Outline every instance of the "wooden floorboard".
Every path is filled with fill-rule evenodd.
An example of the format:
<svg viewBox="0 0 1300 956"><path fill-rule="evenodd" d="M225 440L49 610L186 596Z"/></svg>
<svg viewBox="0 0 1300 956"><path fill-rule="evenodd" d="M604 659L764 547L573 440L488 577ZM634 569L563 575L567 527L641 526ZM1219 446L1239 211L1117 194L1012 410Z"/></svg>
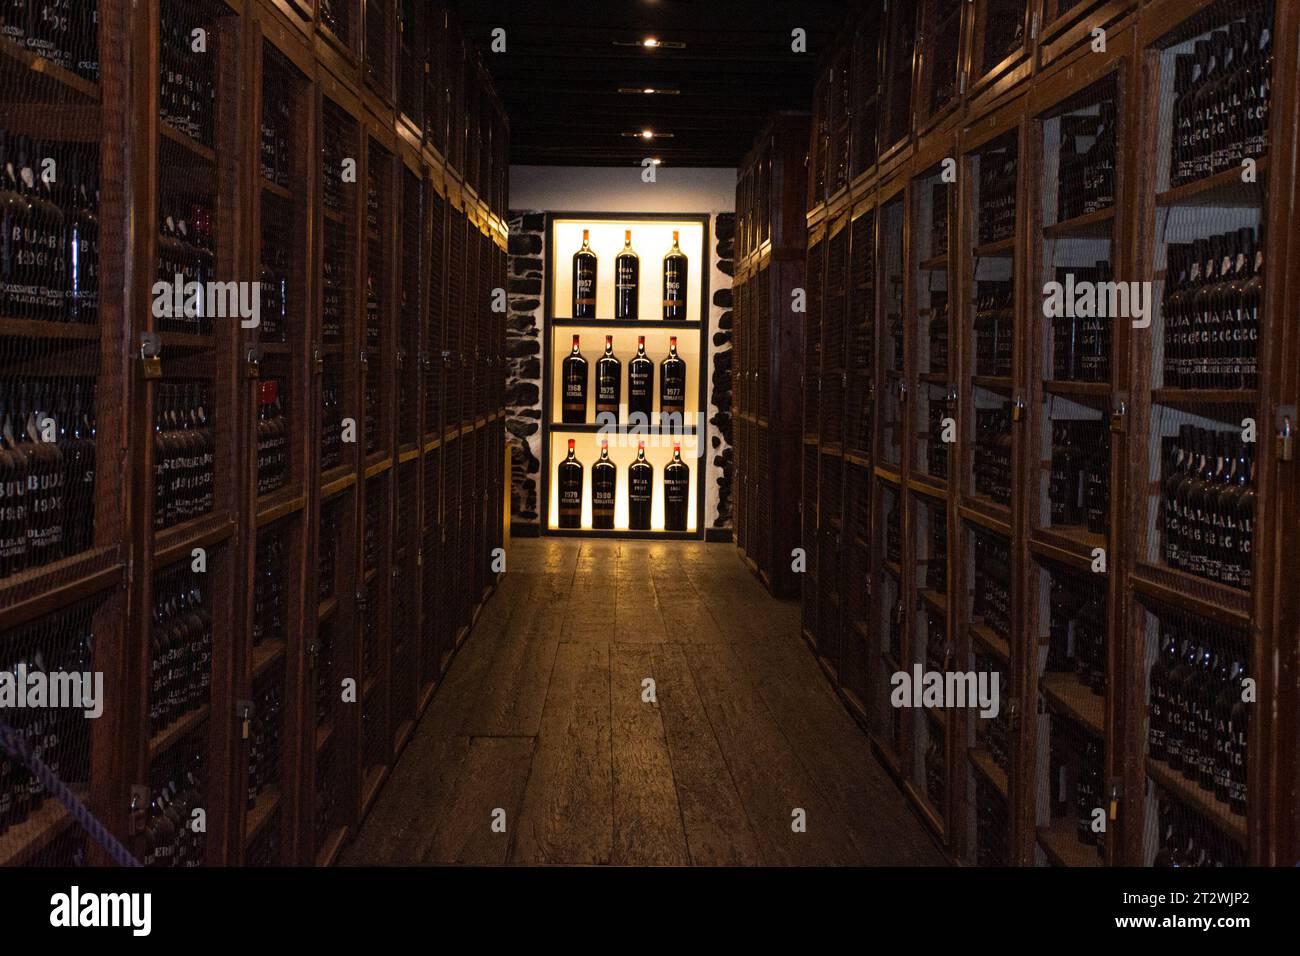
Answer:
<svg viewBox="0 0 1300 956"><path fill-rule="evenodd" d="M845 710L799 635L799 604L771 599L728 544L527 539L512 543L507 573L452 666L342 862L349 865L512 864L714 865L935 864L943 859L899 791L873 758L866 737ZM806 812L806 832L794 832L791 813L797 807ZM505 834L491 829L495 810L505 812ZM643 700L645 678L654 680L655 701Z"/></svg>
<svg viewBox="0 0 1300 956"><path fill-rule="evenodd" d="M520 815L512 860L521 863L601 864L611 862L613 828L610 705L610 648L608 643L560 643L556 655L538 741Z"/></svg>
<svg viewBox="0 0 1300 956"><path fill-rule="evenodd" d="M615 643L611 651L611 701L613 761L613 863L621 865L685 865L688 861L685 833L674 781L674 770L665 734L658 694L658 677L652 647ZM645 681L655 682L647 688Z"/></svg>

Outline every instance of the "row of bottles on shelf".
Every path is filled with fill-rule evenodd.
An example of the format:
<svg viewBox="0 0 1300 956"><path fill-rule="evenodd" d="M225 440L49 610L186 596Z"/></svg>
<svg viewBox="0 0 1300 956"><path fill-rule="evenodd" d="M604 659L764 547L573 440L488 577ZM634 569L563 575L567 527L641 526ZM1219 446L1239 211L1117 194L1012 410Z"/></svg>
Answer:
<svg viewBox="0 0 1300 956"><path fill-rule="evenodd" d="M0 129L0 236L0 317L94 325L98 320L99 292L99 154L95 144L39 141Z"/></svg>
<svg viewBox="0 0 1300 956"><path fill-rule="evenodd" d="M159 331L211 335L214 330L214 304L207 301L208 284L216 279L216 257L214 215L210 200L203 197L164 195L159 201L158 280L172 286L178 275L186 288L195 283L196 294L192 296L187 292L182 309L172 308L170 314L158 318Z"/></svg>
<svg viewBox="0 0 1300 956"><path fill-rule="evenodd" d="M338 565L337 556L340 531L340 518L339 505L335 503L327 503L321 507L319 536L320 540L319 553L317 596L318 602L322 603L335 597Z"/></svg>
<svg viewBox="0 0 1300 956"><path fill-rule="evenodd" d="M589 383L589 363L580 350L580 336L574 334L571 353L562 362L562 422L566 424L585 424ZM598 423L617 422L620 411L622 372L622 362L613 354L613 336L606 335L604 356L596 363L595 380L596 384L595 409ZM627 396L629 416L642 416L642 424L649 424L653 409L655 366L645 351L645 336L639 336L637 353L628 364L628 383ZM671 336L669 353L660 364L660 415L685 416L687 365L677 352L677 336Z"/></svg>
<svg viewBox="0 0 1300 956"><path fill-rule="evenodd" d="M0 379L0 579L89 549L94 541L96 460L95 389L93 382L79 379Z"/></svg>
<svg viewBox="0 0 1300 956"><path fill-rule="evenodd" d="M1089 314L1061 315L1051 317L1052 351L1052 377L1059 381L1107 382L1111 376L1111 355L1112 323L1116 317L1107 315L1109 307L1101 303L1099 291L1096 307L1088 310L1067 310L1071 312L1085 311ZM1091 267L1073 266L1056 268L1056 280L1067 292L1068 299L1070 289L1102 289L1101 283L1112 283L1113 277L1110 261L1100 261Z"/></svg>
<svg viewBox="0 0 1300 956"><path fill-rule="evenodd" d="M211 693L213 648L213 620L209 594L205 594L203 574L193 572L187 564L162 571L154 579L154 603L150 653L149 723L151 736L155 736L181 718L209 704Z"/></svg>
<svg viewBox="0 0 1300 956"><path fill-rule="evenodd" d="M1163 378L1165 387L1241 389L1255 388L1258 383L1259 308L1263 297L1264 265L1264 241L1255 229L1245 228L1230 233L1197 239L1187 244L1170 244L1167 251L1168 266L1162 302L1164 354Z"/></svg>
<svg viewBox="0 0 1300 956"><path fill-rule="evenodd" d="M324 231L324 246L322 262L322 339L325 344L337 344L342 342L345 318L348 313L349 278L347 231L341 224L326 221Z"/></svg>
<svg viewBox="0 0 1300 956"><path fill-rule="evenodd" d="M680 444L675 444L672 460L665 466L663 475L665 531L687 531L690 481L690 470L681 457ZM650 530L654 495L654 468L646 459L644 442L638 442L638 455L628 470L629 530ZM600 530L613 530L617 495L617 467L608 457L608 441L602 440L600 458L592 467L592 528ZM567 457L558 467L559 495L559 527L563 529L580 528L585 470L575 453L575 440L569 439Z"/></svg>
<svg viewBox="0 0 1300 956"><path fill-rule="evenodd" d="M328 471L342 464L343 444L342 440L343 424L342 401L341 395L343 384L339 375L327 371L323 377L322 394L321 443L321 471Z"/></svg>
<svg viewBox="0 0 1300 956"><path fill-rule="evenodd" d="M155 495L154 530L158 531L210 513L214 505L215 435L210 411L211 399L208 383L200 382L160 384L155 397L154 468L154 489Z"/></svg>
<svg viewBox="0 0 1300 956"><path fill-rule="evenodd" d="M1009 238L1014 235L1016 221L1017 157L1014 145L999 150L986 152L979 156L979 221L977 239L979 245L992 244Z"/></svg>
<svg viewBox="0 0 1300 956"><path fill-rule="evenodd" d="M977 283L975 310L973 324L975 339L975 375L990 377L1012 377L1015 333L1013 286L1012 281L981 281Z"/></svg>
<svg viewBox="0 0 1300 956"><path fill-rule="evenodd" d="M1059 120L1057 222L1097 212L1115 205L1115 142L1116 138L1115 103L1113 99L1104 98L1089 106L1062 116Z"/></svg>
<svg viewBox="0 0 1300 956"><path fill-rule="evenodd" d="M195 828L195 809L207 810L206 723L153 762L150 772L150 800L144 830L144 851L141 862L146 866L168 868L202 866L207 858L207 827Z"/></svg>
<svg viewBox="0 0 1300 956"><path fill-rule="evenodd" d="M210 148L214 146L216 123L216 97L215 40L203 24L194 19L191 4L175 0L166 0L160 5L160 54L159 119L171 127ZM202 31L202 39L196 38L196 31Z"/></svg>
<svg viewBox="0 0 1300 956"><path fill-rule="evenodd" d="M1264 2L1246 16L1215 30L1194 44L1192 52L1176 56L1174 67L1173 128L1170 161L1170 185L1177 187L1239 165L1245 159L1259 159L1267 150L1272 62L1272 2Z"/></svg>
<svg viewBox="0 0 1300 956"><path fill-rule="evenodd" d="M946 427L945 423L951 416L951 404L947 396L941 394L931 394L926 405L928 431L926 435L926 471L930 476L940 479L946 479L948 474L949 453L952 445L942 439ZM937 391L944 386L930 385L931 389Z"/></svg>
<svg viewBox="0 0 1300 956"><path fill-rule="evenodd" d="M260 831L255 839L250 845L244 860L244 865L248 867L263 868L282 866L284 849L279 822L279 812L278 808Z"/></svg>
<svg viewBox="0 0 1300 956"><path fill-rule="evenodd" d="M930 197L930 210L929 257L934 258L945 256L948 250L948 231L949 215L948 198L949 186L944 183L936 183L931 186Z"/></svg>
<svg viewBox="0 0 1300 956"><path fill-rule="evenodd" d="M973 720L975 746L986 750L995 765L1005 773L1009 770L1011 732L1008 708L1000 708L996 717ZM976 673L997 674L998 686L1009 693L1011 685L1008 681L1008 675L1000 662L992 656L977 652L974 656L974 669Z"/></svg>
<svg viewBox="0 0 1300 956"><path fill-rule="evenodd" d="M1184 424L1176 437L1163 438L1165 466L1161 484L1161 507L1164 561L1171 567L1233 587L1249 591L1252 586L1252 539L1255 503L1254 453L1236 431L1211 431Z"/></svg>
<svg viewBox="0 0 1300 956"><path fill-rule="evenodd" d="M1108 534L1110 481L1109 428L1106 422L1098 420L1072 420L1058 419L1052 421L1051 460L1048 488L1049 522L1052 526L1083 526L1092 534Z"/></svg>
<svg viewBox="0 0 1300 956"><path fill-rule="evenodd" d="M250 809L254 807L260 795L281 786L281 729L283 721L283 665L277 665L272 671L255 683L252 701L252 711L248 716L248 756L246 806Z"/></svg>
<svg viewBox="0 0 1300 956"><path fill-rule="evenodd" d="M1004 402L1000 407L976 409L976 430L973 453L973 476L974 494L988 498L998 504L1009 506L1011 501L1013 445L1012 432L1012 407L1010 402Z"/></svg>
<svg viewBox="0 0 1300 956"><path fill-rule="evenodd" d="M1053 821L1075 820L1074 828L1079 843L1094 847L1099 858L1105 856L1105 834L1094 831L1094 811L1105 806L1104 767L1105 744L1103 740L1070 717L1054 714L1050 718L1049 760L1050 814Z"/></svg>
<svg viewBox="0 0 1300 956"><path fill-rule="evenodd" d="M976 777L975 815L976 819L976 866L1010 866L1009 844L1010 820L1007 801L992 783Z"/></svg>
<svg viewBox="0 0 1300 956"><path fill-rule="evenodd" d="M267 194L263 197L261 228L260 282L260 306L258 334L260 342L285 342L289 330L292 300L289 274L293 257L290 231L292 223L292 215L287 203L278 196Z"/></svg>
<svg viewBox="0 0 1300 956"><path fill-rule="evenodd" d="M336 649L332 622L323 622L318 630L317 639L315 697L315 723L318 729L330 727L335 710L334 705L337 698L333 677L336 660Z"/></svg>
<svg viewBox="0 0 1300 956"><path fill-rule="evenodd" d="M266 81L262 85L262 113L260 127L260 174L263 180L285 188L290 186L295 158L293 130L293 119L291 99L292 89L278 74L278 64L267 63Z"/></svg>
<svg viewBox="0 0 1300 956"><path fill-rule="evenodd" d="M1208 867L1242 867L1246 865L1246 852L1240 844L1224 835L1207 821L1201 813L1174 799L1166 798L1159 801L1157 827L1160 835L1158 847L1152 865L1159 868Z"/></svg>
<svg viewBox="0 0 1300 956"><path fill-rule="evenodd" d="M679 247L680 233L674 230L672 247L664 256L662 278L662 321L687 321L688 273L688 259ZM572 258L572 314L574 319L595 319L597 307L598 257L590 247L590 230L583 229L583 244ZM625 246L615 259L615 319L633 321L639 320L639 287L640 271L639 258L632 248L632 230L625 230Z"/></svg>
<svg viewBox="0 0 1300 956"><path fill-rule="evenodd" d="M929 373L934 374L947 374L949 367L949 305L947 292L942 290L931 290L929 294L930 300L928 331L929 351Z"/></svg>
<svg viewBox="0 0 1300 956"><path fill-rule="evenodd" d="M1235 814L1245 816L1247 801L1247 753L1250 704L1245 701L1249 677L1249 635L1203 619L1163 611L1159 616L1158 653L1150 668L1148 687L1148 753L1152 760L1161 761L1209 794Z"/></svg>
<svg viewBox="0 0 1300 956"><path fill-rule="evenodd" d="M926 745L923 754L923 768L927 798L932 807L942 816L946 811L947 782L946 753L944 731L941 725L928 709L923 711L927 735Z"/></svg>
<svg viewBox="0 0 1300 956"><path fill-rule="evenodd" d="M99 62L98 0L6 0L0 7L0 37L14 45L20 47L92 82L99 82Z"/></svg>
<svg viewBox="0 0 1300 956"><path fill-rule="evenodd" d="M1096 580L1062 572L1050 574L1049 603L1049 644L1045 668L1047 672L1072 674L1094 694L1104 697L1108 682L1108 651L1107 589L1104 579L1098 576Z"/></svg>
<svg viewBox="0 0 1300 956"><path fill-rule="evenodd" d="M285 531L277 526L259 533L254 568L254 599L252 629L252 646L256 648L266 643L286 640L286 591L285 586L288 554ZM333 552L332 539L323 538L322 557Z"/></svg>
<svg viewBox="0 0 1300 956"><path fill-rule="evenodd" d="M925 561L924 588L941 593L946 590L948 562L947 557L947 531L944 512L931 508L928 513L929 522L929 553Z"/></svg>
<svg viewBox="0 0 1300 956"><path fill-rule="evenodd" d="M93 672L94 639L90 606L83 606L0 635L0 673L15 686L25 686L30 675L65 673L89 674ZM33 754L41 759L56 775L78 790L90 779L90 723L82 709L71 707L6 707L0 720L25 738ZM48 795L42 782L31 774L24 763L0 747L0 838L11 828L19 826L42 807Z"/></svg>
<svg viewBox="0 0 1300 956"><path fill-rule="evenodd" d="M981 534L974 537L974 567L973 617L1003 639L1009 639L1011 632L1011 552L1009 542L1003 539Z"/></svg>
<svg viewBox="0 0 1300 956"><path fill-rule="evenodd" d="M264 495L281 488L288 482L291 464L289 445L290 439L289 421L281 395L286 380L275 378L261 380L258 385L258 418L256 430L257 468L257 495Z"/></svg>

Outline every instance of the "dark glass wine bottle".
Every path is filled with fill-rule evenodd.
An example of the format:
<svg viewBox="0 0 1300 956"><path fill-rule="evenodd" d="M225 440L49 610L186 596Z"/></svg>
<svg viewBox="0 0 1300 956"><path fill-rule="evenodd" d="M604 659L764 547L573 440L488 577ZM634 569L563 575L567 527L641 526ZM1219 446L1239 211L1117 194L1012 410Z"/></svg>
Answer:
<svg viewBox="0 0 1300 956"><path fill-rule="evenodd" d="M558 526L563 529L578 529L581 525L581 520L584 474L583 466L577 459L575 453L575 439L569 439L567 457L558 467L559 495L559 519Z"/></svg>
<svg viewBox="0 0 1300 956"><path fill-rule="evenodd" d="M608 458L608 440L602 440L600 458L592 467L592 528L602 530L612 530L614 525L617 485L617 466Z"/></svg>
<svg viewBox="0 0 1300 956"><path fill-rule="evenodd" d="M620 405L622 372L621 363L613 354L613 335L606 335L605 353L596 363L595 381L596 385L595 407L597 424L618 424Z"/></svg>
<svg viewBox="0 0 1300 956"><path fill-rule="evenodd" d="M615 318L619 320L635 321L639 319L639 258L631 247L631 230L625 230L625 246L615 259Z"/></svg>
<svg viewBox="0 0 1300 956"><path fill-rule="evenodd" d="M665 530L680 532L687 530L690 478L689 467L682 461L680 444L675 444L673 458L665 468L664 475Z"/></svg>
<svg viewBox="0 0 1300 956"><path fill-rule="evenodd" d="M669 354L661 364L660 370L661 388L661 416L666 427L679 427L684 424L686 383L686 362L677 354L677 336L671 336Z"/></svg>
<svg viewBox="0 0 1300 956"><path fill-rule="evenodd" d="M573 274L572 278L573 296L573 317L579 319L592 319L596 318L597 300L597 257L589 246L589 230L583 230L583 246L573 255Z"/></svg>
<svg viewBox="0 0 1300 956"><path fill-rule="evenodd" d="M629 363L628 386L628 404L629 422L634 427L646 427L650 424L653 411L654 373L654 362L648 358L645 348L645 336L639 336L636 356Z"/></svg>
<svg viewBox="0 0 1300 956"><path fill-rule="evenodd" d="M687 321L688 271L688 259L679 247L679 231L673 231L673 246L665 256L663 264L663 321Z"/></svg>
<svg viewBox="0 0 1300 956"><path fill-rule="evenodd" d="M573 337L571 354L562 363L563 396L562 401L562 423L567 424L586 424L588 381L588 362L580 353L580 337L576 333Z"/></svg>
<svg viewBox="0 0 1300 956"><path fill-rule="evenodd" d="M653 505L654 469L646 459L644 441L638 443L638 456L629 469L629 529L637 531L650 530Z"/></svg>

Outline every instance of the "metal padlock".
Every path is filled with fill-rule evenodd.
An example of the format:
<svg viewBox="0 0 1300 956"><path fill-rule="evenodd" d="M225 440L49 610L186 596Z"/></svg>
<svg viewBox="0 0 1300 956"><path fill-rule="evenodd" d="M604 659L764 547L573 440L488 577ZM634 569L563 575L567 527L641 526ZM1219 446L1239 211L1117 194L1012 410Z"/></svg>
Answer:
<svg viewBox="0 0 1300 956"><path fill-rule="evenodd" d="M1110 428L1112 432L1119 433L1126 432L1128 407L1125 395L1116 396L1116 402L1111 414L1110 421Z"/></svg>
<svg viewBox="0 0 1300 956"><path fill-rule="evenodd" d="M1020 422L1024 416L1025 404L1023 397L1017 394L1012 405L1012 422Z"/></svg>
<svg viewBox="0 0 1300 956"><path fill-rule="evenodd" d="M241 740L249 740L251 735L251 719L253 712L253 705L251 701L241 700L236 703L236 711L241 723Z"/></svg>
<svg viewBox="0 0 1300 956"><path fill-rule="evenodd" d="M147 332L141 334L140 354L142 363L142 375L147 380L158 380L162 378L162 371L160 355L162 346L160 338L157 333Z"/></svg>
<svg viewBox="0 0 1300 956"><path fill-rule="evenodd" d="M1286 411L1280 410L1281 423L1278 430L1276 453L1277 460L1281 462L1294 461L1294 432L1291 415Z"/></svg>

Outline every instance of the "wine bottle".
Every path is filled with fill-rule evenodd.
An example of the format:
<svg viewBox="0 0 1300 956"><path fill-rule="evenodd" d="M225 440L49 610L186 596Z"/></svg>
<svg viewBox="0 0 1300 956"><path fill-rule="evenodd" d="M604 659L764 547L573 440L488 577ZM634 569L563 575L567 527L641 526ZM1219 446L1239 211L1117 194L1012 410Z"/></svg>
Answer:
<svg viewBox="0 0 1300 956"><path fill-rule="evenodd" d="M677 336L671 336L669 354L661 364L660 370L661 390L660 407L664 427L679 427L684 424L686 384L686 362L679 357L677 349Z"/></svg>
<svg viewBox="0 0 1300 956"><path fill-rule="evenodd" d="M563 396L562 401L562 424L586 424L588 381L588 363L580 351L580 336L575 334L572 341L572 349L570 355L562 363Z"/></svg>
<svg viewBox="0 0 1300 956"><path fill-rule="evenodd" d="M597 424L618 424L622 373L621 363L613 354L613 335L607 335L604 355L597 361L595 377L596 387L595 407Z"/></svg>
<svg viewBox="0 0 1300 956"><path fill-rule="evenodd" d="M559 492L559 527L563 529L578 529L581 525L581 519L584 473L582 464L577 460L575 453L575 439L568 439L568 456L560 465L558 470Z"/></svg>
<svg viewBox="0 0 1300 956"><path fill-rule="evenodd" d="M687 530L690 476L689 467L682 461L680 444L675 443L673 457L665 468L664 474L665 530L679 532Z"/></svg>
<svg viewBox="0 0 1300 956"><path fill-rule="evenodd" d="M614 526L615 508L617 488L617 468L608 456L608 441L602 438L600 458L592 467L592 528L602 530L612 530Z"/></svg>
<svg viewBox="0 0 1300 956"><path fill-rule="evenodd" d="M637 458L629 468L629 529L639 531L650 530L653 501L653 485L654 479L653 468L646 459L644 441L639 441Z"/></svg>
<svg viewBox="0 0 1300 956"><path fill-rule="evenodd" d="M663 320L676 322L687 321L688 259L679 247L679 231L673 231L673 246L665 256L663 264Z"/></svg>
<svg viewBox="0 0 1300 956"><path fill-rule="evenodd" d="M654 362L648 358L645 348L645 336L639 336L636 356L629 363L628 385L628 402L629 422L634 427L647 427L650 423L653 412L653 402Z"/></svg>
<svg viewBox="0 0 1300 956"><path fill-rule="evenodd" d="M589 230L583 230L583 240L581 249L573 255L572 269L573 303L573 317L577 319L592 319L596 318L597 300L597 257L589 246Z"/></svg>
<svg viewBox="0 0 1300 956"><path fill-rule="evenodd" d="M639 319L639 258L631 247L631 230L625 230L625 246L615 259L616 284L615 289L615 318L619 320L635 321Z"/></svg>

